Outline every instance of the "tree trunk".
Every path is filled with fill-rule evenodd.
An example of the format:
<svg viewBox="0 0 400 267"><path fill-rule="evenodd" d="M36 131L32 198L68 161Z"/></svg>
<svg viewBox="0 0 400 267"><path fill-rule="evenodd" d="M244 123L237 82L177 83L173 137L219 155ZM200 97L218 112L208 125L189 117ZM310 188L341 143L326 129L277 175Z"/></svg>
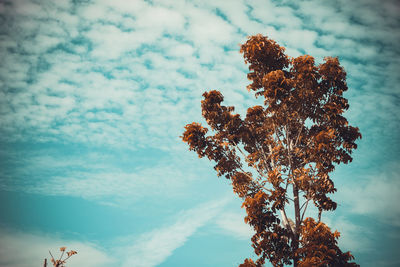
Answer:
<svg viewBox="0 0 400 267"><path fill-rule="evenodd" d="M295 252L298 248L299 244L298 245L298 240L294 240L292 244L293 244L293 249ZM298 266L298 256L294 256L293 259L293 266L296 267Z"/></svg>
<svg viewBox="0 0 400 267"><path fill-rule="evenodd" d="M298 189L296 185L294 183L293 186L294 203L295 213L295 226L296 224L295 231L292 245L293 251L295 254L293 258L294 263L293 266L296 267L298 266L298 257L296 254L299 247L299 232L301 223L300 214L299 195Z"/></svg>

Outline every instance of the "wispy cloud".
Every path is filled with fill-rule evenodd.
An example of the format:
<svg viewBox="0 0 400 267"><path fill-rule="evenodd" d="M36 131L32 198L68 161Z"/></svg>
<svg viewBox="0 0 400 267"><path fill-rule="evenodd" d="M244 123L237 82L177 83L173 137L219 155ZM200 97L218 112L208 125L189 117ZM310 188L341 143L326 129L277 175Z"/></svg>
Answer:
<svg viewBox="0 0 400 267"><path fill-rule="evenodd" d="M227 203L228 199L222 199L205 203L193 208L182 212L176 216L176 221L169 225L164 226L147 233L143 234L135 240L134 245L123 247L123 249L119 249L121 256L124 260L122 266L136 266L140 267L149 266L156 266L163 262L172 254L174 250L184 245L187 240L201 227L216 217Z"/></svg>
<svg viewBox="0 0 400 267"><path fill-rule="evenodd" d="M1 67L2 93L2 138L6 140L22 140L31 139L37 141L62 140L100 144L140 146L159 146L166 149L173 146L187 118L198 118L197 100L204 89L218 88L227 92L238 102L239 110L243 102L243 89L246 83L245 69L237 49L237 43L241 42L247 34L265 33L287 47L288 53L294 56L304 53L310 53L320 59L324 56L341 56L350 72L349 83L368 91L374 97L380 97L382 105L391 103L389 98L381 95L381 91L396 85L398 77L394 55L400 53L395 45L400 38L398 33L389 29L397 23L393 15L397 5L389 1L378 7L371 2L338 5L327 3L318 5L313 1L303 1L295 4L279 5L272 1L257 1L250 3L236 0L233 4L211 1L199 2L173 1L149 3L145 1L126 2L118 1L111 4L105 1L98 1L94 3L44 2L39 6L35 2L24 0L1 5L5 23L2 27L2 43L0 51L5 63ZM377 78L383 87L377 92L373 83L362 85L356 80L365 80L360 76L371 68L371 64L357 64L357 62L376 61L371 71L383 74L389 72L392 80L382 76ZM393 115L384 119L391 124L399 119ZM381 113L365 110L370 117L375 118ZM364 99L353 97L351 103L363 103ZM361 111L368 107L360 104ZM386 66L381 67L380 62L385 62Z"/></svg>
<svg viewBox="0 0 400 267"><path fill-rule="evenodd" d="M365 176L348 182L346 186L337 193L337 198L346 203L345 208L350 209L350 213L364 215L372 217L375 220L380 221L392 226L399 227L400 225L400 208L398 204L398 200L400 195L400 181L399 168L398 164L387 164L383 166L384 173L381 169L381 172L376 171Z"/></svg>
<svg viewBox="0 0 400 267"><path fill-rule="evenodd" d="M6 267L13 267L17 266L21 267L40 266L46 257L50 264L50 256L48 253L49 249L55 257L59 256L59 248L66 246L69 251L71 249L79 252L68 260L68 266L86 266L90 267L98 266L103 267L115 265L115 259L111 258L103 249L92 243L65 239L56 236L52 236L41 233L37 233L15 232L16 231L2 229L0 232L0 265Z"/></svg>
<svg viewBox="0 0 400 267"><path fill-rule="evenodd" d="M244 223L245 211L244 213L243 209L241 213L235 212L226 212L222 213L218 216L216 220L216 224L228 235L230 235L238 239L245 240L250 240L251 238L254 234L255 233L253 229L249 225Z"/></svg>
<svg viewBox="0 0 400 267"><path fill-rule="evenodd" d="M196 186L200 186L199 181L206 179L198 174L209 176L211 172L208 168L192 162L184 156L190 153L172 155L161 150L146 151L148 150L124 151L110 153L90 152L84 153L80 148L78 151L70 150L70 156L64 155L63 150L45 149L33 153L24 151L5 154L0 152L0 158L8 158L1 164L0 179L0 189L10 191L19 191L36 194L55 196L71 196L105 203L105 198L108 204L131 204L150 196L170 200L193 196L192 190ZM199 192L194 194L204 199ZM190 170L184 169L190 165Z"/></svg>
<svg viewBox="0 0 400 267"><path fill-rule="evenodd" d="M63 246L78 251L78 254L73 256L68 261L68 266L134 266L139 267L144 266L148 267L152 266L156 266L163 262L178 248L184 245L188 239L198 231L203 226L214 220L230 200L225 198L204 203L191 209L181 211L170 219L170 223L164 225L138 236L120 237L110 242L114 245L111 249L107 249L105 245L100 246L93 243L65 239L57 236L40 233L17 232L13 230L0 230L0 265L7 267L16 266L25 267L43 263L44 258L49 258L48 250L52 251L54 255L58 255L58 249Z"/></svg>

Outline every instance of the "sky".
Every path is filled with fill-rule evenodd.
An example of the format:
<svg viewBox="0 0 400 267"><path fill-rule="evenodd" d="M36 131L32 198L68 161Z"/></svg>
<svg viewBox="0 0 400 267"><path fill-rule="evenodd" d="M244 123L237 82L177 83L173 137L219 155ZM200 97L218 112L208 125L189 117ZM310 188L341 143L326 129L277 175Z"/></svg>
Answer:
<svg viewBox="0 0 400 267"><path fill-rule="evenodd" d="M292 58L309 53L320 63L327 56L337 56L347 72L349 109L345 114L351 124L360 128L363 136L350 164L337 167L332 176L338 191L333 197L339 204L335 212L323 214L323 219L332 228L341 232L339 243L343 250L351 250L360 266L399 266L400 220L400 134L400 85L400 17L400 5L397 1L381 0L334 1L210 0L193 1L185 0L112 0L0 0L0 267L40 266L50 250L56 255L61 245L79 252L68 260L68 266L163 266L237 266L247 257L256 258L250 245L251 229L242 221L245 214L227 179L217 177L209 160L199 158L179 139L185 125L194 121L202 122L200 104L202 92L215 89L224 93L226 105L232 105L243 115L248 107L259 103L246 89L248 71L238 47L248 36L260 33L278 42Z"/></svg>

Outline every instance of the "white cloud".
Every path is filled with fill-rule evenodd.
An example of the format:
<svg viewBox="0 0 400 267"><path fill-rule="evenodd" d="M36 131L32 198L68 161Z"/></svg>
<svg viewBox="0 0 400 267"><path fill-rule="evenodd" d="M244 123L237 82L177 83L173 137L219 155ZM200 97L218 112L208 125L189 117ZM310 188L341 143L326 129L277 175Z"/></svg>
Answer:
<svg viewBox="0 0 400 267"><path fill-rule="evenodd" d="M91 7L95 6L113 10L124 15L132 15L140 12L146 9L150 6L149 5L146 1L140 0L129 1L121 0L115 0L111 3L107 0L100 0L96 2L96 5L92 5Z"/></svg>
<svg viewBox="0 0 400 267"><path fill-rule="evenodd" d="M252 236L253 236L255 232L254 231L249 225L244 222L244 217L246 216L244 212L240 213L234 212L223 212L217 217L216 222L216 223L226 234L231 235L238 239L245 240L250 240Z"/></svg>
<svg viewBox="0 0 400 267"><path fill-rule="evenodd" d="M76 172L72 173L68 176L55 176L30 187L27 190L32 193L38 193L48 195L65 195L79 197L92 200L98 200L111 197L116 201L120 201L130 199L136 200L139 198L151 195L165 196L169 194L171 198L177 193L185 187L185 182L190 182L190 176L178 171L173 168L154 166L156 167L141 170L130 173L118 172Z"/></svg>
<svg viewBox="0 0 400 267"><path fill-rule="evenodd" d="M41 233L28 233L3 230L0 230L0 265L4 267L21 267L40 266L44 263L44 258L48 258L48 264L50 264L50 256L48 252L50 250L55 258L60 255L59 248L66 246L68 251L73 249L79 253L70 258L67 262L67 266L75 267L73 266L103 267L115 265L115 260L108 255L100 248L96 245L88 242L83 242L72 240L68 240L58 237L51 236Z"/></svg>
<svg viewBox="0 0 400 267"><path fill-rule="evenodd" d="M172 56L185 58L186 57L191 57L193 54L195 50L194 50L193 46L192 46L188 44L183 44L177 43L177 44L169 48L169 50L168 55Z"/></svg>
<svg viewBox="0 0 400 267"><path fill-rule="evenodd" d="M70 240L42 233L29 233L0 229L0 265L6 267L12 267L14 266L25 267L42 264L45 258L49 259L49 249L55 257L59 256L59 248L66 246L68 251L73 249L79 253L73 256L67 261L67 265L72 267L77 266L124 266L147 267L156 266L164 261L178 248L184 245L189 238L203 226L208 223L216 217L227 203L228 198L222 198L207 202L195 207L176 214L171 224L168 224L144 233L137 237L122 237L114 240L112 249L109 252L93 243L74 240Z"/></svg>
<svg viewBox="0 0 400 267"><path fill-rule="evenodd" d="M201 227L203 226L215 217L227 203L227 199L221 199L205 203L204 203L199 206L186 211L182 212L176 216L176 220L173 224L162 227L143 234L135 240L134 244L130 246L126 246L121 249L117 249L122 252L119 253L124 260L122 266L150 267L159 265L164 261L178 248L184 245L187 240Z"/></svg>
<svg viewBox="0 0 400 267"><path fill-rule="evenodd" d="M220 17L206 10L195 8L191 9L187 10L187 14L190 18L189 22L190 24L187 33L188 38L197 46L203 47L211 44L211 45L215 46L215 44L220 45L229 45L232 41L240 39L234 27Z"/></svg>
<svg viewBox="0 0 400 267"><path fill-rule="evenodd" d="M93 57L101 59L117 59L123 55L123 53L128 52L137 48L137 44L141 44L139 42L135 42L136 40L134 33L124 32L119 28L113 25L106 25L98 24L94 27L92 27L90 31L86 33L86 37L90 38L95 45L94 50L90 53ZM137 37L143 37L142 35ZM144 39L147 41L149 39Z"/></svg>
<svg viewBox="0 0 400 267"><path fill-rule="evenodd" d="M286 33L281 38L285 44L286 43L289 47L298 49L302 49L311 54L316 50L315 43L316 39L317 41L318 36L317 32L308 30L301 29L297 29L285 28L281 31Z"/></svg>
<svg viewBox="0 0 400 267"><path fill-rule="evenodd" d="M39 16L44 14L44 10L38 5L30 1L26 1L21 0L13 2L14 6L15 4L15 10L17 14L26 15L28 15L35 14Z"/></svg>
<svg viewBox="0 0 400 267"><path fill-rule="evenodd" d="M89 3L79 5L77 14L69 11L70 6L66 3L46 6L48 13L35 13L23 8L20 14L9 21L9 29L0 47L1 54L6 56L0 70L3 88L0 97L2 140L10 141L31 139L35 141L47 140L133 148L154 147L168 151L178 149L184 124L200 119L200 99L203 91L213 89L223 90L227 104L236 105L239 112L243 112L251 101L245 94L246 72L237 44L244 40L245 34L264 33L287 46L288 55L297 56L302 49L318 58L339 55L349 74L349 84L355 85L351 94L349 118L371 132L380 130L371 123L377 121L384 122L389 132L397 127L400 118L396 111L396 101L391 96L398 81L395 41L398 35L382 39L381 36L388 36L388 23L381 18L376 20L360 19L365 25L356 25L349 20L349 7L339 11L332 5L306 1L298 3L298 7L279 5L269 1L248 2L238 1L231 3L218 1L198 2L172 1L151 5L143 1L120 1L114 2L100 1L94 5ZM98 174L76 173L66 176L54 176L48 185L49 192L95 198L112 195L118 189L125 196L129 190L143 190L147 182L143 177L159 175L157 170L137 174L110 171ZM66 48L46 54L47 49L62 43ZM178 175L175 184L165 185L172 190L178 188L183 179ZM48 70L39 70L39 59L49 63ZM85 192L79 188L97 185L93 192ZM381 51L375 41L382 41L386 48ZM216 7L226 16L226 20L217 14ZM364 44L360 38L376 39ZM172 176L172 170L157 166ZM26 36L35 36L35 40L27 40ZM369 36L366 25L372 26ZM37 183L32 190L39 192ZM354 11L360 17L361 11ZM18 28L24 29L19 35ZM355 57L359 62L353 63Z"/></svg>
<svg viewBox="0 0 400 267"><path fill-rule="evenodd" d="M199 199L204 199L209 196L201 192L192 193L192 190L205 186L207 182L206 176L209 180L213 174L208 165L204 166L204 162L193 162L185 155L190 153L180 150L169 153L159 151L153 151L154 155L144 149L135 151L113 151L112 154L75 152L70 155L64 155L62 151L56 149L37 152L1 152L2 157L7 154L8 161L3 164L16 167L5 167L0 176L3 189L10 191L18 191L51 196L70 196L96 202L117 205L126 208L154 198L170 201L175 201L192 197Z"/></svg>
<svg viewBox="0 0 400 267"><path fill-rule="evenodd" d="M258 0L251 3L252 9L252 16L260 20L265 24L272 25L285 28L285 27L293 29L300 28L302 25L302 21L294 13L294 9L288 6L279 6L271 1L262 1Z"/></svg>
<svg viewBox="0 0 400 267"><path fill-rule="evenodd" d="M231 3L211 1L206 2L164 1L151 5L143 1L119 1L112 4L106 1L100 1L95 4L80 3L77 13L71 13L72 6L65 2L57 4L46 3L47 13L22 13L9 20L8 37L2 45L5 63L1 70L4 86L8 88L19 88L12 96L13 101L1 104L3 110L13 110L2 115L2 129L7 130L3 137L9 140L25 137L14 132L26 129L32 138L46 138L98 144L121 145L126 144L171 147L185 122L199 118L198 107L202 91L216 88L228 92L234 100L244 101L242 93L246 84L246 73L237 45L246 35L261 32L268 35L287 47L288 54L298 56L300 48L320 59L324 56L337 55L365 60L388 59L394 58L390 48L380 53L374 43L362 44L354 35L350 36L346 32L362 31L348 20L348 9L339 12L331 5L317 5L313 2L305 1L298 4L298 8L263 1L247 3L239 0ZM92 109L99 109L104 120L102 124L90 122L86 113L93 113ZM348 66L354 74L349 79L365 72L369 65L355 65L350 62ZM374 29L375 37L387 31L387 24L381 20ZM343 31L328 28L333 22L343 24ZM46 50L59 44L65 47L46 54ZM22 47L29 56L22 55L18 47ZM120 113L104 114L114 108ZM49 105L49 100L57 101L57 105ZM38 68L47 62L48 69ZM217 14L218 9L227 20ZM27 36L35 36L34 40L28 40ZM8 53L13 48L16 53ZM24 29L20 34L18 28ZM385 39L384 44L391 43Z"/></svg>
<svg viewBox="0 0 400 267"><path fill-rule="evenodd" d="M370 216L379 221L395 226L400 226L400 208L398 204L398 200L400 196L400 177L398 174L399 169L398 166L387 166L385 172L375 173L361 179L357 179L357 184L350 183L343 188L337 194L337 198L345 200L351 212Z"/></svg>
<svg viewBox="0 0 400 267"><path fill-rule="evenodd" d="M180 34L184 28L185 20L183 15L171 9L156 6L154 7L147 8L144 12L140 12L138 17L135 23L135 27L142 30L155 31L160 31L171 34Z"/></svg>
<svg viewBox="0 0 400 267"><path fill-rule="evenodd" d="M354 255L358 253L363 253L368 252L370 253L375 251L375 247L373 241L371 237L372 233L371 229L364 226L359 225L356 223L343 216L336 216L332 213L328 213L323 216L323 222L328 225L332 232L336 231L340 232L340 236L338 240L339 246L343 252L350 251Z"/></svg>

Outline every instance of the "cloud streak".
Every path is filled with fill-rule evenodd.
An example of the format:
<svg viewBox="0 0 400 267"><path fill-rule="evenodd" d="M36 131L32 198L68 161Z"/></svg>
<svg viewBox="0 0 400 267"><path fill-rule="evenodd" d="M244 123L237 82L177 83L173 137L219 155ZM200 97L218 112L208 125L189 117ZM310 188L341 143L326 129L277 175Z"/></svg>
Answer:
<svg viewBox="0 0 400 267"><path fill-rule="evenodd" d="M213 220L227 204L230 201L226 198L203 203L198 206L187 210L183 210L171 219L170 223L135 237L134 236L117 238L113 241L113 247L107 250L104 245L101 247L93 243L73 240L68 240L59 237L36 233L18 232L4 229L0 231L1 242L0 243L0 265L5 267L18 266L25 267L43 262L44 258L49 257L46 252L50 249L54 256L58 255L58 248L64 246L79 252L67 261L69 266L132 266L139 267L144 266L149 267L158 265L165 261L176 249L184 245L188 239L192 236L203 226Z"/></svg>
<svg viewBox="0 0 400 267"><path fill-rule="evenodd" d="M238 213L236 212L225 212L221 214L220 215L216 220L216 224L228 235L230 235L238 239L243 240L250 240L251 238L254 234L255 233L253 229L248 225L244 223L245 212Z"/></svg>
<svg viewBox="0 0 400 267"><path fill-rule="evenodd" d="M226 199L221 199L215 201L204 203L199 206L186 211L182 212L176 216L176 220L173 224L165 226L143 234L136 239L135 243L122 249L126 253L122 255L125 259L121 266L135 266L139 267L156 266L163 262L178 248L184 245L185 243L196 231L218 215L223 207L227 204L228 200Z"/></svg>
<svg viewBox="0 0 400 267"><path fill-rule="evenodd" d="M358 179L351 182L345 187L337 193L337 198L340 199L346 203L346 208L350 209L351 213L365 215L392 226L400 227L400 208L397 204L397 200L400 195L400 182L399 169L398 165L388 164L384 166L385 172L377 172Z"/></svg>
<svg viewBox="0 0 400 267"><path fill-rule="evenodd" d="M68 260L68 266L86 266L90 267L95 266L104 267L116 264L115 260L106 254L104 250L92 243L72 240L68 240L55 236L51 236L43 234L20 232L2 229L0 232L0 265L6 267L12 267L17 266L21 267L38 266L43 263L45 257L50 264L50 256L48 253L49 249L55 257L59 256L59 248L67 245L67 250L73 249L79 253Z"/></svg>

